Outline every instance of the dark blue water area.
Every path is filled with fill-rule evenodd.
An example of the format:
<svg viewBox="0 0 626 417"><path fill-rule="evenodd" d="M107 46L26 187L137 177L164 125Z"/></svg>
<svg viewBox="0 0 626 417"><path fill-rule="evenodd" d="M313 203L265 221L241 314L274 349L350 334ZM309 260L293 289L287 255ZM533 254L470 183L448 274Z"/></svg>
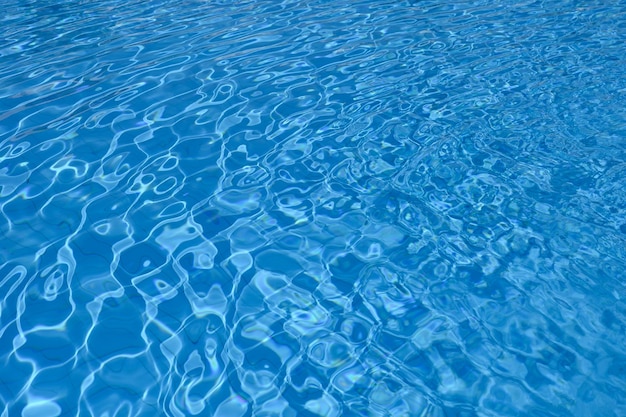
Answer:
<svg viewBox="0 0 626 417"><path fill-rule="evenodd" d="M29 1L7 0L0 9L0 417L129 416L303 417L376 416L383 417L626 416L626 1L521 0L381 0Z"/></svg>

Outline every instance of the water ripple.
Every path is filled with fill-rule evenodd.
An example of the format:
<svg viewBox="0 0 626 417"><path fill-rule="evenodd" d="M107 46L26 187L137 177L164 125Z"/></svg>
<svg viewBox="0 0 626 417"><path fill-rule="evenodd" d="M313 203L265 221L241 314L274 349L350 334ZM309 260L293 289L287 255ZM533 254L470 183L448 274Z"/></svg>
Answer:
<svg viewBox="0 0 626 417"><path fill-rule="evenodd" d="M31 2L11 0L3 5L0 64L0 408L2 416L126 415L298 416L444 416L618 416L626 414L625 350L626 184L625 3L438 1L188 1L181 5L165 1Z"/></svg>

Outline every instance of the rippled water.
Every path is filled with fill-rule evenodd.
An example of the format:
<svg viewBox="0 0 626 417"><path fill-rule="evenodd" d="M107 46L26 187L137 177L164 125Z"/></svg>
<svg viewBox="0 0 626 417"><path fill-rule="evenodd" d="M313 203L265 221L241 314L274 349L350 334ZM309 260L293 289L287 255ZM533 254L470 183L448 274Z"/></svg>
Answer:
<svg viewBox="0 0 626 417"><path fill-rule="evenodd" d="M626 409L626 1L574 1L224 0L200 1L7 1L0 17L0 416L285 416L625 416Z"/></svg>

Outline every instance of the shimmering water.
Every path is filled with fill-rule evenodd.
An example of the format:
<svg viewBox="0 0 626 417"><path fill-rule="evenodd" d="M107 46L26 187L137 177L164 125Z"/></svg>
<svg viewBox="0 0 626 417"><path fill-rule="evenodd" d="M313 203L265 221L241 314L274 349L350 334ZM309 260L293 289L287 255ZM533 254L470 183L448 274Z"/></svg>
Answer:
<svg viewBox="0 0 626 417"><path fill-rule="evenodd" d="M432 416L626 416L626 1L399 0L5 1L0 12L0 413L1 417L114 416Z"/></svg>

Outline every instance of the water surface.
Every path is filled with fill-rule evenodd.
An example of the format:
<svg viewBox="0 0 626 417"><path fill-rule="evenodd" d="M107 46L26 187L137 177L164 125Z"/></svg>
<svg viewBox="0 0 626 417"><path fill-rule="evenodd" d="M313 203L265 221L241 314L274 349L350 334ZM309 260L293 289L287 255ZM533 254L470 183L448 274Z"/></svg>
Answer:
<svg viewBox="0 0 626 417"><path fill-rule="evenodd" d="M0 46L0 416L117 416L412 416L626 416L626 90L626 1L342 1L7 1L2 4Z"/></svg>

